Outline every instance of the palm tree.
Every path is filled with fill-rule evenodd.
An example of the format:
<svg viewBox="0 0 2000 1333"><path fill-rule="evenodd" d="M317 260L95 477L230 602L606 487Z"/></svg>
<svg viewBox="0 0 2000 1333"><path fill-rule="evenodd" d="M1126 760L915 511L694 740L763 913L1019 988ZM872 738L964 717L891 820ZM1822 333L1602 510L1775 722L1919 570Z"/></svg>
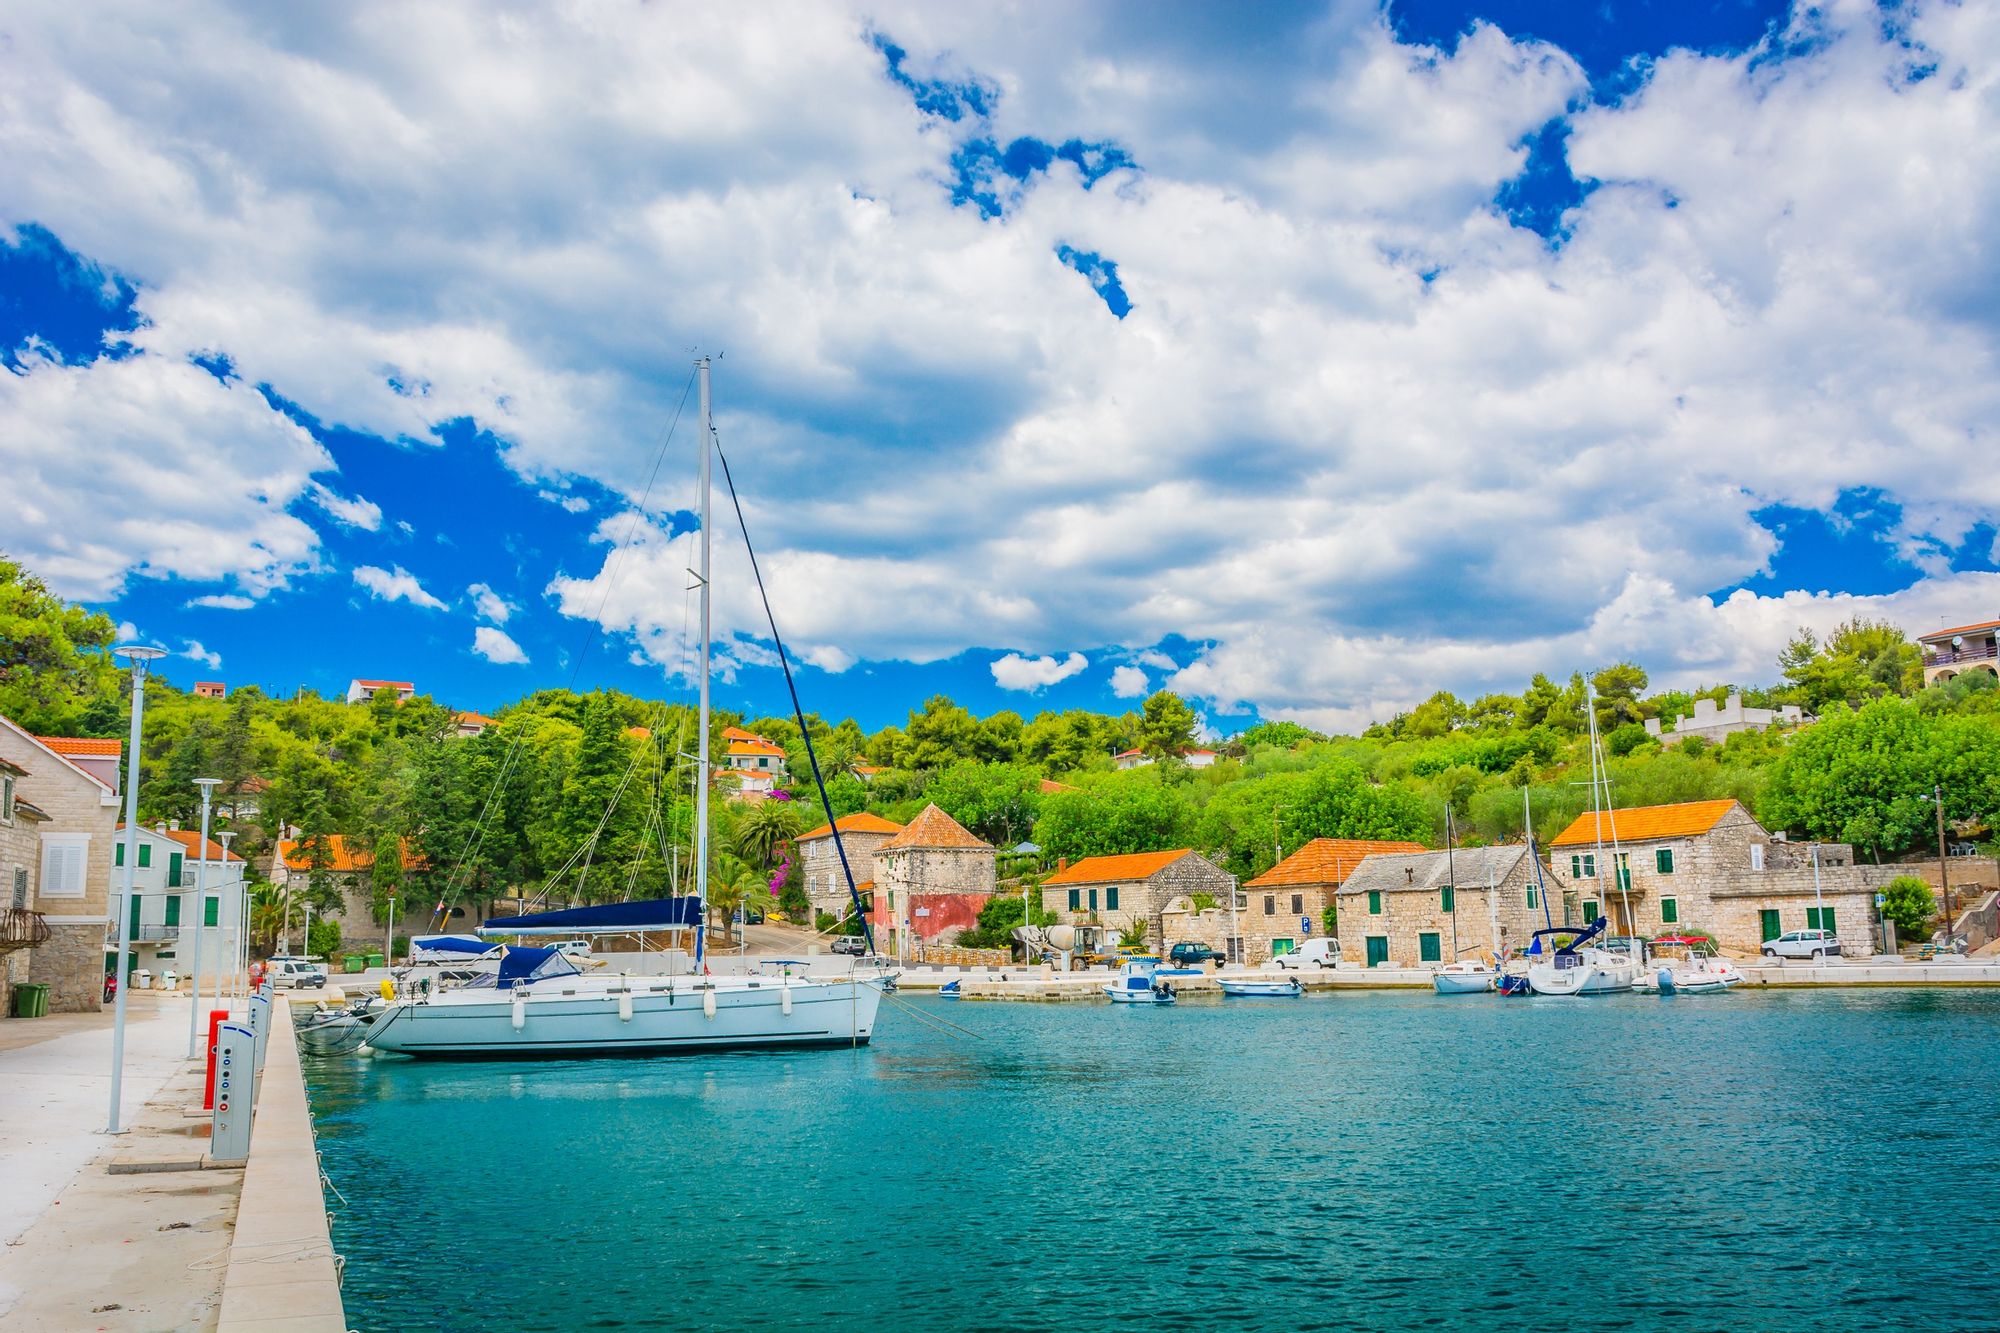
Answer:
<svg viewBox="0 0 2000 1333"><path fill-rule="evenodd" d="M765 800L743 812L734 830L732 842L738 855L760 867L769 868L776 862L780 847L803 831L803 817L791 801Z"/></svg>

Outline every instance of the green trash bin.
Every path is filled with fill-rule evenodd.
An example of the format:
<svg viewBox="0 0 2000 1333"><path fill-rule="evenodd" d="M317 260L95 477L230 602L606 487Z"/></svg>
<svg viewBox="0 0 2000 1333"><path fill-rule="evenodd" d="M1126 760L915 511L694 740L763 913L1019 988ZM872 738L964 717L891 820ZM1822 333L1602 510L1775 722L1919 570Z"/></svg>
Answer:
<svg viewBox="0 0 2000 1333"><path fill-rule="evenodd" d="M47 1016L50 985L39 983L25 983L16 986L14 993L14 1017L35 1018Z"/></svg>
<svg viewBox="0 0 2000 1333"><path fill-rule="evenodd" d="M368 964L364 955L355 954L345 956L343 960L343 971L350 974L363 972Z"/></svg>
<svg viewBox="0 0 2000 1333"><path fill-rule="evenodd" d="M379 967L384 966L385 960L383 954L371 952L367 956L367 965L370 967Z"/></svg>

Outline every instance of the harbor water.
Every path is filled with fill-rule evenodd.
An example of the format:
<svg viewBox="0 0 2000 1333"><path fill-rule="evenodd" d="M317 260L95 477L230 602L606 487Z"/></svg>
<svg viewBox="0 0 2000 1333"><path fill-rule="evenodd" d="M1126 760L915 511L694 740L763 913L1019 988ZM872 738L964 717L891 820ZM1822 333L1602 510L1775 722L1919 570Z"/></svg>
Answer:
<svg viewBox="0 0 2000 1333"><path fill-rule="evenodd" d="M885 1006L876 1045L856 1051L457 1065L355 1057L308 1065L349 1320L356 1329L1051 1329L1210 1325L1235 1329L1524 1329L1586 1324L1638 1330L1968 1328L2000 1320L2000 1217L1985 1182L2000 1156L2000 997L1984 991L1814 991L1590 1000L1459 998L1400 992L1134 1006L959 1003L912 997Z"/></svg>

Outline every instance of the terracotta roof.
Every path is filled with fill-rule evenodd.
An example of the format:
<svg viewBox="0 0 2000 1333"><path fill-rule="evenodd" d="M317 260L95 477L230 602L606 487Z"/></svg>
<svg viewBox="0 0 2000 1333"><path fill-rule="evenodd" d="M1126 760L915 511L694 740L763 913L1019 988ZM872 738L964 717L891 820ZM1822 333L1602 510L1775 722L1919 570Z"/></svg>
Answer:
<svg viewBox="0 0 2000 1333"><path fill-rule="evenodd" d="M119 758L122 753L122 742L117 739L107 739L41 736L36 739L53 751L66 757L104 757Z"/></svg>
<svg viewBox="0 0 2000 1333"><path fill-rule="evenodd" d="M1183 756L1192 755L1217 755L1218 751L1202 748L1195 748L1183 751Z"/></svg>
<svg viewBox="0 0 2000 1333"><path fill-rule="evenodd" d="M1604 811L1602 836L1604 841L1636 842L1698 835L1708 832L1739 804L1733 799L1714 800ZM1551 842L1550 847L1593 845L1598 841L1597 813L1585 812Z"/></svg>
<svg viewBox="0 0 2000 1333"><path fill-rule="evenodd" d="M645 740L651 739L653 734L650 728L639 726L633 726L625 728L625 734L636 739Z"/></svg>
<svg viewBox="0 0 2000 1333"><path fill-rule="evenodd" d="M851 771L857 775L874 775L886 771L881 767L860 763L850 765Z"/></svg>
<svg viewBox="0 0 2000 1333"><path fill-rule="evenodd" d="M878 850L883 851L908 848L958 848L991 850L991 846L966 829L934 804L930 804L905 827Z"/></svg>
<svg viewBox="0 0 2000 1333"><path fill-rule="evenodd" d="M1318 838L1310 841L1263 874L1246 882L1244 888L1337 884L1350 877L1362 859L1370 855L1393 853L1420 853L1426 850L1421 844L1405 841Z"/></svg>
<svg viewBox="0 0 2000 1333"><path fill-rule="evenodd" d="M192 856L199 856L198 846L201 840L199 830L168 830L163 832L148 826L142 826L145 832L177 842ZM221 843L211 838L208 842L208 859L212 861L242 862L244 858L234 852L226 852ZM121 823L117 828L121 833L125 826Z"/></svg>
<svg viewBox="0 0 2000 1333"><path fill-rule="evenodd" d="M331 853L331 864L326 868L337 873L361 872L372 868L375 858L371 853L353 844L343 835L327 835L326 839ZM278 855L289 870L305 871L311 868L303 853L299 851L299 840L281 840L277 846ZM425 863L422 857L416 854L405 839L402 849L405 868L421 868Z"/></svg>
<svg viewBox="0 0 2000 1333"><path fill-rule="evenodd" d="M1072 785L1044 778L1039 781L1039 788L1042 794L1054 794L1081 790Z"/></svg>
<svg viewBox="0 0 2000 1333"><path fill-rule="evenodd" d="M225 683L220 681L197 681L193 687L198 690L205 688L223 688Z"/></svg>
<svg viewBox="0 0 2000 1333"><path fill-rule="evenodd" d="M350 685L358 685L371 690L385 688L414 690L414 683L405 681L380 680L356 678Z"/></svg>
<svg viewBox="0 0 2000 1333"><path fill-rule="evenodd" d="M1181 859L1194 854L1190 849L1090 857L1081 860L1045 880L1044 885L1057 885L1136 881L1147 878Z"/></svg>
<svg viewBox="0 0 2000 1333"><path fill-rule="evenodd" d="M785 752L782 747L761 738L739 739L732 738L727 748L728 754L764 755L783 756Z"/></svg>
<svg viewBox="0 0 2000 1333"><path fill-rule="evenodd" d="M52 818L46 811L30 802L17 796L15 802L15 809L18 814L32 820L46 821Z"/></svg>
<svg viewBox="0 0 2000 1333"><path fill-rule="evenodd" d="M1962 633L2000 629L2000 620L1986 622L1944 629L1930 634L1920 636L1919 641L1926 643L1949 639L1953 636Z"/></svg>
<svg viewBox="0 0 2000 1333"><path fill-rule="evenodd" d="M767 738L739 727L731 726L724 728L722 735L725 740L733 741L742 740L768 742Z"/></svg>
<svg viewBox="0 0 2000 1333"><path fill-rule="evenodd" d="M494 724L494 719L475 711L468 710L459 712L454 715L455 721L460 724L474 724L482 726L489 726Z"/></svg>
<svg viewBox="0 0 2000 1333"><path fill-rule="evenodd" d="M861 812L840 817L837 822L842 833L881 833L896 834L902 832L904 826L869 812ZM798 842L831 836L834 828L832 824L823 824L794 840Z"/></svg>
<svg viewBox="0 0 2000 1333"><path fill-rule="evenodd" d="M1135 748L1117 754L1112 757L1118 759L1133 757L1143 757L1143 751Z"/></svg>

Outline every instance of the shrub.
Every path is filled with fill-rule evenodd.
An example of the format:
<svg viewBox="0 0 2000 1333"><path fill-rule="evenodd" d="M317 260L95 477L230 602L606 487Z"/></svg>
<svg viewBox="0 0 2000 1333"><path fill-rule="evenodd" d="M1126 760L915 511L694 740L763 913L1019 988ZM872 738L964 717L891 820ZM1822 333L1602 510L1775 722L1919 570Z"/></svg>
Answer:
<svg viewBox="0 0 2000 1333"><path fill-rule="evenodd" d="M1883 890L1885 901L1882 913L1894 924L1901 935L1916 938L1927 936L1938 906L1936 897L1928 883L1915 875L1901 875L1892 880Z"/></svg>

